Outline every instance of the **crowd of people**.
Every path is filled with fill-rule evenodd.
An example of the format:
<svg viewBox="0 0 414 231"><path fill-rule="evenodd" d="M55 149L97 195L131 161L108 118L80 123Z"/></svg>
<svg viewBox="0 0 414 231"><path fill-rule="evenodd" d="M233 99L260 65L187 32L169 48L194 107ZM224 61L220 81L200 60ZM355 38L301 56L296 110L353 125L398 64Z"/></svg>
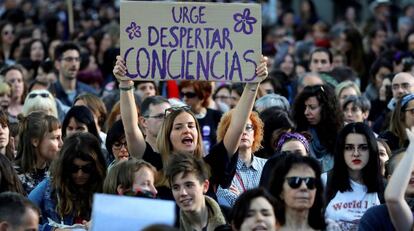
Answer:
<svg viewBox="0 0 414 231"><path fill-rule="evenodd" d="M89 229L93 226L92 212L93 196L97 193L175 201L177 209L175 226L155 224L144 230L413 230L414 226L414 156L414 3L399 5L387 0L370 0L370 19L362 21L358 1L335 3L341 10L333 22L326 22L318 14L318 6L311 0L301 0L297 11L293 10L289 1L262 1L262 56L255 70L258 82L240 83L185 80L177 81L130 81L126 76L128 68L119 51L119 0L76 1L68 8L66 1L26 0L3 0L0 7L0 230L68 230L72 228ZM68 26L73 15L75 27Z"/></svg>

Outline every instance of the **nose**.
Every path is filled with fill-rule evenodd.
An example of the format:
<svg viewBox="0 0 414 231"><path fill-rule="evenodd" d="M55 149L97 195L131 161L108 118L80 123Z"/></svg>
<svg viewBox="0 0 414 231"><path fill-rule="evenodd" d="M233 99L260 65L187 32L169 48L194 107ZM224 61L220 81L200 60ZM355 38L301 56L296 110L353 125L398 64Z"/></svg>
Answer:
<svg viewBox="0 0 414 231"><path fill-rule="evenodd" d="M309 109L310 108L306 107L304 113L305 115L309 115Z"/></svg>
<svg viewBox="0 0 414 231"><path fill-rule="evenodd" d="M256 215L255 218L256 216L256 221L260 221L264 220L264 217L260 211L258 211L257 213L256 211Z"/></svg>
<svg viewBox="0 0 414 231"><path fill-rule="evenodd" d="M63 145L63 142L61 138L59 138L58 141L58 146L59 150Z"/></svg>
<svg viewBox="0 0 414 231"><path fill-rule="evenodd" d="M360 154L357 147L355 147L353 151L353 156L359 156Z"/></svg>
<svg viewBox="0 0 414 231"><path fill-rule="evenodd" d="M180 190L180 196L184 196L187 195L187 191L186 191L185 187L182 187Z"/></svg>
<svg viewBox="0 0 414 231"><path fill-rule="evenodd" d="M151 185L150 187L150 191L155 195L157 195L158 191L156 190L155 186Z"/></svg>

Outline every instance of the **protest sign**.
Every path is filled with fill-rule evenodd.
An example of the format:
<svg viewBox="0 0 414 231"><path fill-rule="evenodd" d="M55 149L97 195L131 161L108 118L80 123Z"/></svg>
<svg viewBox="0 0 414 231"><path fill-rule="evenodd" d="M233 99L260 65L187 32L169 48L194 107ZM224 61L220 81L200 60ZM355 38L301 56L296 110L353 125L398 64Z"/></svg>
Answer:
<svg viewBox="0 0 414 231"><path fill-rule="evenodd" d="M257 82L255 70L260 60L261 54L261 4L223 3L166 2L130 1L121 1L120 12L120 23L121 55L126 61L128 71L125 78L136 80L196 80L246 82Z"/></svg>
<svg viewBox="0 0 414 231"><path fill-rule="evenodd" d="M124 196L101 194L95 194L94 196L92 212L91 225L92 231L99 231L104 230L108 231L129 230L142 230L143 228L153 224L157 224L174 225L175 219L175 203L172 201Z"/></svg>

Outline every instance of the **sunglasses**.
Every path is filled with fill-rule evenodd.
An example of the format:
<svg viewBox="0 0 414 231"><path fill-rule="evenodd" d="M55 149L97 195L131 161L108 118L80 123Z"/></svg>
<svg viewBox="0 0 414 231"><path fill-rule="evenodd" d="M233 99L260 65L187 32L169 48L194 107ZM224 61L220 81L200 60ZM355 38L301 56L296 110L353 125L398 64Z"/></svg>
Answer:
<svg viewBox="0 0 414 231"><path fill-rule="evenodd" d="M181 92L181 96L184 97L189 98L193 98L197 97L197 94L194 92Z"/></svg>
<svg viewBox="0 0 414 231"><path fill-rule="evenodd" d="M36 97L37 96L41 96L43 98L49 98L49 94L47 93L32 93L28 95L28 98L32 98L31 99Z"/></svg>
<svg viewBox="0 0 414 231"><path fill-rule="evenodd" d="M93 172L95 168L93 164L89 163L91 164L85 164L87 165L80 166L73 164L69 166L69 169L70 173L77 173L80 169L83 172L87 174L89 174Z"/></svg>
<svg viewBox="0 0 414 231"><path fill-rule="evenodd" d="M175 111L190 111L191 109L191 107L189 106L182 106L180 107L172 107L165 109L164 118L165 118L170 114Z"/></svg>
<svg viewBox="0 0 414 231"><path fill-rule="evenodd" d="M298 189L302 184L302 182L305 182L306 187L311 190L316 188L316 178L312 177L286 177L287 182L290 188L291 187L293 189Z"/></svg>

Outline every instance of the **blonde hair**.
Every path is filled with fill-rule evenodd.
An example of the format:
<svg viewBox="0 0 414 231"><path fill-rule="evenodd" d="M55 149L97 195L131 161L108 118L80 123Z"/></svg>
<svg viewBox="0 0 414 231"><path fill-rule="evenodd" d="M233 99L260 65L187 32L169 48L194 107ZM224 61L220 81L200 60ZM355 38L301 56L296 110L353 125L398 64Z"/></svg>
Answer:
<svg viewBox="0 0 414 231"><path fill-rule="evenodd" d="M22 110L23 116L27 116L31 113L35 111L42 111L49 115L51 115L57 118L58 118L58 115L56 103L55 99L49 91L42 89L38 89L40 90L32 90L26 97L23 106ZM43 97L46 96L48 97Z"/></svg>
<svg viewBox="0 0 414 231"><path fill-rule="evenodd" d="M252 124L254 128L254 138L253 143L251 148L253 153L260 149L262 146L261 147L261 142L263 138L263 126L264 126L262 121L257 113L253 111L254 112L251 112L249 117L252 122ZM217 142L221 142L223 140L226 133L229 127L232 117L234 110L234 108L223 115L218 125L217 132Z"/></svg>

